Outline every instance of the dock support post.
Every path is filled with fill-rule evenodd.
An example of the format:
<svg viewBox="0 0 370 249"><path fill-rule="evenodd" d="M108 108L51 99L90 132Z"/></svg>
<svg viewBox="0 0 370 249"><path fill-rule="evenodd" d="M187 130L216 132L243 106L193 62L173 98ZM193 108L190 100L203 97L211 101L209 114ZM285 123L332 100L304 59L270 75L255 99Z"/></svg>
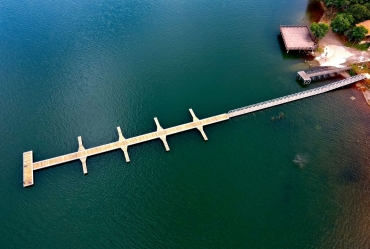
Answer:
<svg viewBox="0 0 370 249"><path fill-rule="evenodd" d="M165 147L166 151L170 151L170 149L166 140L166 134L164 130L160 125L158 120L156 116L154 119L154 120L156 124L157 128L157 134L158 136L162 141Z"/></svg>
<svg viewBox="0 0 370 249"><path fill-rule="evenodd" d="M88 174L86 162L87 158L86 156L81 155L79 158L82 163L83 171L83 172L86 176L87 172ZM78 138L79 147L78 152L82 152L81 154L85 154L86 153L82 153L86 150L85 149L82 143L82 139L80 135Z"/></svg>
<svg viewBox="0 0 370 249"><path fill-rule="evenodd" d="M128 153L128 148L126 140L123 136L121 130L121 129L118 125L117 129L119 137L119 140L123 145L120 147L124 153L125 159L128 164L130 161L130 159Z"/></svg>
<svg viewBox="0 0 370 249"><path fill-rule="evenodd" d="M200 132L202 135L205 141L208 141L208 139L203 129L203 126L199 120L195 115L192 109L189 109L190 112L193 118L193 122L198 122L197 127L196 127Z"/></svg>

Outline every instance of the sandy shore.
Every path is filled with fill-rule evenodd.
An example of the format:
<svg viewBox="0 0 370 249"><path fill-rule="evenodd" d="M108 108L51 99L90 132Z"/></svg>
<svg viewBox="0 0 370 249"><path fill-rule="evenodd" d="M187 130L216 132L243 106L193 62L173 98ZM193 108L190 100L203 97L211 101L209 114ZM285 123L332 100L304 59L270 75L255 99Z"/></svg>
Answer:
<svg viewBox="0 0 370 249"><path fill-rule="evenodd" d="M316 53L316 56L315 60L322 66L327 66L342 67L350 65L354 63L370 61L370 56L368 51L362 51L352 48L344 46L344 41L336 34L332 32L330 27L328 34L324 38L319 41L319 47L323 49L323 53ZM358 89L362 92L368 105L370 106L370 90L361 83L358 83L362 85ZM348 73L345 77L349 77Z"/></svg>
<svg viewBox="0 0 370 249"><path fill-rule="evenodd" d="M344 43L338 35L332 32L331 28L328 33L324 38L319 41L319 47L323 49L323 52L319 53L316 53L317 57L315 58L321 66L326 66L343 67L354 63L370 61L370 54L366 51L362 51L352 48L344 46Z"/></svg>

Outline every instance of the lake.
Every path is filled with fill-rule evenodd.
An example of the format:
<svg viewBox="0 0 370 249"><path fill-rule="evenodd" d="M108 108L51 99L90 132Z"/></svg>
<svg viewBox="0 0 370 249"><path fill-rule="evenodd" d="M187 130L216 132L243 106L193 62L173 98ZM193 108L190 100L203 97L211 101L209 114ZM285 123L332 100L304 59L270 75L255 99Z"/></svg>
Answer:
<svg viewBox="0 0 370 249"><path fill-rule="evenodd" d="M287 54L279 34L279 24L308 24L310 15L307 0L288 1L186 0L146 0L16 1L4 0L0 5L0 112L2 119L0 123L1 191L0 248L368 248L370 243L370 225L369 110L360 91L350 87L243 116L204 128L209 140L205 142L199 132L194 130L168 137L170 152L166 152L160 139L128 148L131 163L126 163L122 151L115 151L87 159L88 175L83 175L81 163L77 161L35 172L35 186L22 188L22 152L33 150L34 162L77 151L77 137L82 136L85 149L118 140L117 126L121 127L123 135L128 138L156 130L154 116L165 128L192 121L189 108L200 118L221 114L233 109L321 86L339 78L304 86L295 79L297 71L308 69L307 57L295 52Z"/></svg>

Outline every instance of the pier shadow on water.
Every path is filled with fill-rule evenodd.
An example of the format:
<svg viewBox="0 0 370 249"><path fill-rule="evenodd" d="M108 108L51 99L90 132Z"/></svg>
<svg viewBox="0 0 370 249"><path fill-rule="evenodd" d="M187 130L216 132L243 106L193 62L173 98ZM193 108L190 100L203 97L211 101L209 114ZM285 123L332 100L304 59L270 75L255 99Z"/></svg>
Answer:
<svg viewBox="0 0 370 249"><path fill-rule="evenodd" d="M291 59L296 60L302 57L303 54L299 53L299 51L289 51L289 53L287 53L287 51L285 47L283 39L280 33L277 35L277 39L279 46L281 52L282 58L287 59Z"/></svg>
<svg viewBox="0 0 370 249"><path fill-rule="evenodd" d="M282 58L286 59L290 59L294 60L301 59L308 61L312 61L315 57L308 53L308 51L303 51L291 50L287 53L283 39L281 34L280 33L277 35L277 39L279 46L281 52Z"/></svg>

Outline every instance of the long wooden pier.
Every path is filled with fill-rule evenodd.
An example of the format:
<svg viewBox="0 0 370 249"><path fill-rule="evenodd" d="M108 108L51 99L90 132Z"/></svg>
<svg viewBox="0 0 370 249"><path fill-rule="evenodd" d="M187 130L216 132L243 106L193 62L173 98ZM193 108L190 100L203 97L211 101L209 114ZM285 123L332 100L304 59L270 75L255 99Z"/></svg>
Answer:
<svg viewBox="0 0 370 249"><path fill-rule="evenodd" d="M120 127L117 127L118 137L119 137L118 141L103 145L87 149L83 145L81 137L78 137L78 142L79 146L77 152L72 153L36 162L33 162L33 152L30 151L23 153L23 186L26 187L33 185L34 183L33 171L46 168L76 160L80 160L82 164L83 173L87 174L87 167L86 163L87 157L96 155L118 149L123 151L126 161L130 162L128 151L128 147L137 144L156 139L161 139L167 152L170 149L166 139L167 136L193 129L197 129L201 134L205 141L208 139L203 129L204 126L227 120L234 117L275 106L320 94L326 92L348 85L366 78L366 76L361 74L320 87L298 93L248 106L229 111L227 114L223 114L203 119L198 119L195 115L192 109L189 109L193 121L188 123L165 129L161 127L157 118L153 118L157 127L157 131L152 132L134 137L126 139L122 134Z"/></svg>
<svg viewBox="0 0 370 249"><path fill-rule="evenodd" d="M193 129L197 129L201 134L205 140L209 140L203 130L204 126L227 120L229 119L228 115L224 114L219 115L203 119L198 119L195 115L192 109L189 109L191 116L192 114L193 121L188 123L165 129L162 128L157 118L153 118L157 127L157 131L126 139L122 134L120 127L117 127L119 140L115 142L87 149L84 148L81 137L78 137L78 141L79 147L77 152L72 153L57 157L36 162L33 162L33 151L25 152L23 155L23 186L26 187L34 184L33 175L33 171L65 163L76 160L80 160L82 163L84 175L88 173L86 163L87 157L107 152L118 149L122 150L125 156L126 161L130 162L128 151L128 147L137 144L160 138L161 139L167 152L170 149L166 139L167 136Z"/></svg>

